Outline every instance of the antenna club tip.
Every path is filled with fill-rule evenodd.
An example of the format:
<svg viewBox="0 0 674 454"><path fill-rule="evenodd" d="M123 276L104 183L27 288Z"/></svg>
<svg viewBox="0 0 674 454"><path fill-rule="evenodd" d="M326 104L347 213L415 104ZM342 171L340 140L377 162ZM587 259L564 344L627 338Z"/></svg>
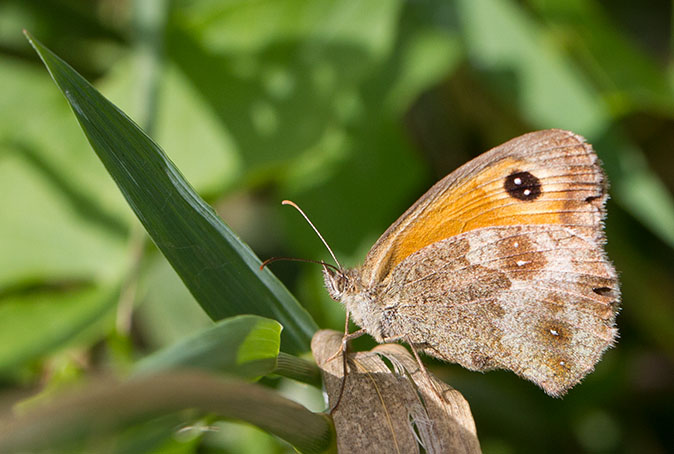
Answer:
<svg viewBox="0 0 674 454"><path fill-rule="evenodd" d="M318 230L299 206L295 203L289 200L283 200L281 205L289 205L296 209L304 218L312 228L318 236L323 244L325 245L334 261L335 261L339 268L342 268L335 256L333 252L323 237Z"/></svg>

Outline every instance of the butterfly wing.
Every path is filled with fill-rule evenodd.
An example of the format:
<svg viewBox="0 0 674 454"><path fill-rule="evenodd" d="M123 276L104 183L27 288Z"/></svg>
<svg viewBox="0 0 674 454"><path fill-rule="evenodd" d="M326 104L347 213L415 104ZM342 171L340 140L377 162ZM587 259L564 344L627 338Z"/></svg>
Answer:
<svg viewBox="0 0 674 454"><path fill-rule="evenodd" d="M479 228L433 244L409 256L394 269L389 283L374 298L384 304L382 334L384 338L406 337L410 342L421 344L427 353L474 370L508 369L534 382L551 395L561 395L585 376L616 338L615 320L619 298L618 282L615 271L606 258L600 243L566 226L542 225L526 225Z"/></svg>
<svg viewBox="0 0 674 454"><path fill-rule="evenodd" d="M565 130L546 130L520 136L476 158L437 183L408 210L377 241L358 272L359 279L344 302L357 320L379 340L404 338L423 347L427 353L475 370L508 369L538 384L551 395L561 395L593 369L594 365L616 338L615 319L619 301L619 289L615 271L603 252L604 237L602 229L607 196L606 183L597 156L583 138Z"/></svg>
<svg viewBox="0 0 674 454"><path fill-rule="evenodd" d="M361 270L363 285L373 286L389 279L394 268L412 254L433 243L476 229L493 226L526 225L564 225L572 227L579 234L602 241L601 222L604 215L603 208L607 197L605 179L596 155L583 138L568 131L558 130L546 130L523 135L485 153L461 167L437 183L396 221L381 237L370 251Z"/></svg>

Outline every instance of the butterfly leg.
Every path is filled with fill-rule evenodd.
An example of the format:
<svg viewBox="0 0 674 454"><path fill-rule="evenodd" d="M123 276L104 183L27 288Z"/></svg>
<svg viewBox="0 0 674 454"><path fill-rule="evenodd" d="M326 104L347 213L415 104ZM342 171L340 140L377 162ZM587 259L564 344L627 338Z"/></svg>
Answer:
<svg viewBox="0 0 674 454"><path fill-rule="evenodd" d="M413 353L423 375L427 381L435 391L437 396L442 400L443 400L442 394L435 385L435 381L431 377L428 371L422 361L419 355L415 344L410 341L409 338L406 338L406 341L410 347Z"/></svg>
<svg viewBox="0 0 674 454"><path fill-rule="evenodd" d="M342 343L339 350L325 361L329 362L335 359L340 353L344 353L344 359L346 356L346 352L349 341L356 338L361 336L367 332L363 328L353 333L348 332L349 327L350 315L347 310L345 320L344 335L342 339ZM346 375L346 368L344 368L344 372Z"/></svg>
<svg viewBox="0 0 674 454"><path fill-rule="evenodd" d="M331 356L325 362L329 362L337 358L340 354L344 353L344 357L347 350L349 340L355 339L367 333L363 328L359 330L352 333L347 333L343 336L341 345L339 349Z"/></svg>
<svg viewBox="0 0 674 454"><path fill-rule="evenodd" d="M349 314L347 311L346 318L344 335L342 339L342 343L339 350L325 361L329 362L335 359L340 353L342 354L343 370L343 375L337 400L334 406L328 411L331 415L337 408L342 398L345 387L348 370L347 358L348 352L348 342L351 340L361 336L367 332L363 329L350 333L348 332L349 320Z"/></svg>

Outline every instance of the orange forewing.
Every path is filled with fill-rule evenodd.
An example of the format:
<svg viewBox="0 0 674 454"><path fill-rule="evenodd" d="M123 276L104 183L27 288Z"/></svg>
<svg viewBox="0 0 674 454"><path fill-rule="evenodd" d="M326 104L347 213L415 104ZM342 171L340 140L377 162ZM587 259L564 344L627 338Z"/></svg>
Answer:
<svg viewBox="0 0 674 454"><path fill-rule="evenodd" d="M378 262L370 278L383 279L403 260L415 252L438 241L475 229L494 226L551 224L556 225L574 225L582 230L586 225L588 231L596 229L597 211L586 202L596 195L603 179L598 165L590 159L584 144L570 137L568 145L541 151L538 159L532 159L504 156L481 168L472 169L468 168L462 177L447 183L443 179L427 193L429 202L400 217L405 223L397 222L382 237L370 254ZM540 179L543 190L539 198L532 201L516 200L508 194L504 187L505 178L513 172L529 171ZM573 163L556 166L550 165L561 153L578 157ZM490 153L496 155L500 153L499 147Z"/></svg>

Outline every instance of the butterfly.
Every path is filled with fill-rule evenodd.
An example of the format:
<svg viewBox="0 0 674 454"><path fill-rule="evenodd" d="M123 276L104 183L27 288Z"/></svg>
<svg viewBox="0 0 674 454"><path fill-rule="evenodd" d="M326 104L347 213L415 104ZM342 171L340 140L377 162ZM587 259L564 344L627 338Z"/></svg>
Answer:
<svg viewBox="0 0 674 454"><path fill-rule="evenodd" d="M438 182L389 227L369 251L362 266L351 269L323 265L325 285L332 298L342 303L356 324L380 343L403 340L429 355L477 371L507 369L536 384L551 396L561 396L592 371L606 349L614 344L618 334L615 322L620 300L618 277L604 250L605 238L603 231L608 184L596 154L584 138L568 131L554 129L529 133L511 140L473 159Z"/></svg>

